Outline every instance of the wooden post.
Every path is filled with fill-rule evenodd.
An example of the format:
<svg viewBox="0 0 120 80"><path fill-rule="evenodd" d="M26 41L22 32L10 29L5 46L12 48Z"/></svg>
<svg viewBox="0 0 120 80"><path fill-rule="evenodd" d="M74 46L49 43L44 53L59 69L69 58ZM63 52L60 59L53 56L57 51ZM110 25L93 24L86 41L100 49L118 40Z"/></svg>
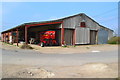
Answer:
<svg viewBox="0 0 120 80"><path fill-rule="evenodd" d="M25 26L25 43L28 44L28 35L27 37L28 31L26 30L28 30L27 26Z"/></svg>
<svg viewBox="0 0 120 80"><path fill-rule="evenodd" d="M19 34L18 36L18 28L17 31L16 37L17 41L17 47L18 45L18 40L19 42L18 38Z"/></svg>

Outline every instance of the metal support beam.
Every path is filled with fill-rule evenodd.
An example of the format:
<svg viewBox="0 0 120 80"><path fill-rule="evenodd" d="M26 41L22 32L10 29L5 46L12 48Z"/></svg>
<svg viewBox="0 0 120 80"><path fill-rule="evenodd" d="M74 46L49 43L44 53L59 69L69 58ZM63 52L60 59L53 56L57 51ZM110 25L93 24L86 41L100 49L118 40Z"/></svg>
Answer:
<svg viewBox="0 0 120 80"><path fill-rule="evenodd" d="M76 39L76 33L74 28L73 35L73 45L75 45Z"/></svg>
<svg viewBox="0 0 120 80"><path fill-rule="evenodd" d="M98 44L98 31L96 31L96 44Z"/></svg>
<svg viewBox="0 0 120 80"><path fill-rule="evenodd" d="M64 26L62 22L61 34L61 47L63 43L64 46Z"/></svg>
<svg viewBox="0 0 120 80"><path fill-rule="evenodd" d="M25 43L28 44L28 34L27 36L28 32L28 28L29 27L25 26Z"/></svg>
<svg viewBox="0 0 120 80"><path fill-rule="evenodd" d="M27 27L35 26L46 25L55 24L59 24L63 22L47 22L49 23L45 23L35 24L27 25Z"/></svg>

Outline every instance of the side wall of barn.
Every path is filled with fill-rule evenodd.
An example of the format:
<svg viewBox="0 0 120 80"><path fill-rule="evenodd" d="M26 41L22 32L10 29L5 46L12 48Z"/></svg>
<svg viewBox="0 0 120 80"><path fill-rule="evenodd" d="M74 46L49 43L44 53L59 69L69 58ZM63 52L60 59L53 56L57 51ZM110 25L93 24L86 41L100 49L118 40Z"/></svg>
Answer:
<svg viewBox="0 0 120 80"><path fill-rule="evenodd" d="M109 29L101 27L99 24L86 15L84 14L80 15L78 15L73 17L67 18L63 21L64 26L65 30L65 40L66 44L72 45L70 44L74 43L72 42L72 38L74 38L74 37L70 37L73 36L74 36L74 35L71 34L73 34L73 30L75 30L75 38L75 44L103 44L107 43L108 40L112 37L113 37L113 31ZM83 21L85 22L85 26L87 27L81 27L81 22Z"/></svg>
<svg viewBox="0 0 120 80"><path fill-rule="evenodd" d="M113 37L113 31L109 29L101 27L98 32L98 44L106 44L107 43L109 39Z"/></svg>

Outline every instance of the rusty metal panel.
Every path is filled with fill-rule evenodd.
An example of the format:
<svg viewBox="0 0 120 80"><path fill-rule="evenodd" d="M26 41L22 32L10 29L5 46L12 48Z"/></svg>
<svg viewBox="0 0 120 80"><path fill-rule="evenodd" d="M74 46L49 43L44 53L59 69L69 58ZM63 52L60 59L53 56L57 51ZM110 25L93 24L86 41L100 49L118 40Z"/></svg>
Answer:
<svg viewBox="0 0 120 80"><path fill-rule="evenodd" d="M108 40L108 31L106 30L101 28L101 29L98 30L98 44L106 44Z"/></svg>
<svg viewBox="0 0 120 80"><path fill-rule="evenodd" d="M72 45L73 43L73 31L75 30L71 29L65 29L64 39L66 44L68 45Z"/></svg>
<svg viewBox="0 0 120 80"><path fill-rule="evenodd" d="M90 42L90 29L88 28L76 28L76 43L74 44L89 44Z"/></svg>

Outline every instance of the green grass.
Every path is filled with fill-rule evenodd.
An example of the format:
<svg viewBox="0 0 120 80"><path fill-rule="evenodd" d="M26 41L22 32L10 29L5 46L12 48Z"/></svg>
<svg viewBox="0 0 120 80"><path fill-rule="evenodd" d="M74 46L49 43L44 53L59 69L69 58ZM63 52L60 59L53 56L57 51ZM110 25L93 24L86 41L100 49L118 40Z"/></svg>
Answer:
<svg viewBox="0 0 120 80"><path fill-rule="evenodd" d="M76 47L76 45L73 45L73 47Z"/></svg>
<svg viewBox="0 0 120 80"><path fill-rule="evenodd" d="M118 80L120 80L120 78L115 79Z"/></svg>
<svg viewBox="0 0 120 80"><path fill-rule="evenodd" d="M5 42L1 42L5 44L12 45L12 44Z"/></svg>
<svg viewBox="0 0 120 80"><path fill-rule="evenodd" d="M112 37L109 41L108 39L108 44L120 44L120 37Z"/></svg>

